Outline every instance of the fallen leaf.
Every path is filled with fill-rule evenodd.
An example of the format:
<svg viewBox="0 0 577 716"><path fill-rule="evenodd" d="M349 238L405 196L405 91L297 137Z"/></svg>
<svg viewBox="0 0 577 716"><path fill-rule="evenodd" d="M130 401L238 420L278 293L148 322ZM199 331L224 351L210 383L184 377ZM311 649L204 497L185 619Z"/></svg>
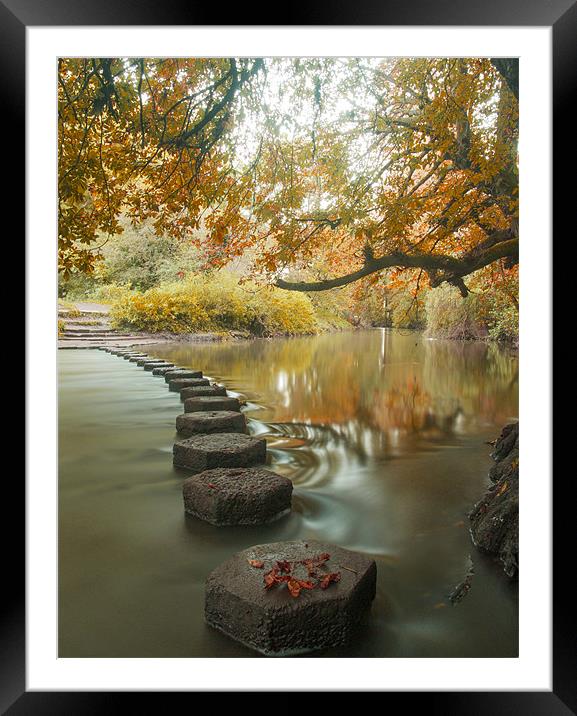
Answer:
<svg viewBox="0 0 577 716"><path fill-rule="evenodd" d="M301 586L300 581L293 578L290 578L287 583L287 587L291 595L295 598L299 596L301 590Z"/></svg>
<svg viewBox="0 0 577 716"><path fill-rule="evenodd" d="M285 560L281 560L276 563L278 568L281 572L290 573L292 569L292 566L290 562Z"/></svg>
<svg viewBox="0 0 577 716"><path fill-rule="evenodd" d="M340 581L341 575L339 571L335 573L330 573L324 576L321 580L319 584L320 588L324 589L328 588L331 583Z"/></svg>
<svg viewBox="0 0 577 716"><path fill-rule="evenodd" d="M315 584L312 581L308 580L298 580L301 588L304 589L310 590L315 588Z"/></svg>
<svg viewBox="0 0 577 716"><path fill-rule="evenodd" d="M264 567L264 562L260 560L250 559L248 560L247 560L250 566L254 567L259 569Z"/></svg>

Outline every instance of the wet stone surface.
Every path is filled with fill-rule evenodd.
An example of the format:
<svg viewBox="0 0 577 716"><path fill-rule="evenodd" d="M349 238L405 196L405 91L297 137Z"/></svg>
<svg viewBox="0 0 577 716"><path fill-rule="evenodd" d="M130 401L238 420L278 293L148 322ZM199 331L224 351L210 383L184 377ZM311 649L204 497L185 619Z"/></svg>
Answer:
<svg viewBox="0 0 577 716"><path fill-rule="evenodd" d="M246 419L243 413L231 411L199 411L183 414L176 417L176 431L183 437L188 437L198 434L225 433L247 433Z"/></svg>
<svg viewBox="0 0 577 716"><path fill-rule="evenodd" d="M184 402L184 412L211 411L218 411L223 410L240 412L240 403L238 399L228 396L208 396L204 397L197 397L187 398Z"/></svg>
<svg viewBox="0 0 577 716"><path fill-rule="evenodd" d="M202 472L187 479L183 485L183 495L185 512L217 526L240 525L254 525L268 523L288 513L291 507L292 483L288 478L261 468L219 468Z"/></svg>
<svg viewBox="0 0 577 716"><path fill-rule="evenodd" d="M207 579L205 591L205 619L207 623L247 646L267 655L287 656L343 644L352 638L359 623L365 619L376 590L376 563L367 556L327 543L297 541L258 545L238 553L215 569ZM264 576L277 565L279 561L288 572L276 569L280 575L289 574L294 578L314 584L314 588L300 590L298 597L292 596L286 583L274 583L270 589L265 589ZM301 562L314 560L321 555L329 557L311 574ZM338 579L321 588L323 577L330 573L339 575ZM249 559L263 564L262 569L250 565Z"/></svg>
<svg viewBox="0 0 577 716"><path fill-rule="evenodd" d="M247 467L264 464L266 460L266 440L254 438L238 433L216 433L210 434L197 435L175 442L173 448L173 466L184 468L192 473L196 473L220 467Z"/></svg>

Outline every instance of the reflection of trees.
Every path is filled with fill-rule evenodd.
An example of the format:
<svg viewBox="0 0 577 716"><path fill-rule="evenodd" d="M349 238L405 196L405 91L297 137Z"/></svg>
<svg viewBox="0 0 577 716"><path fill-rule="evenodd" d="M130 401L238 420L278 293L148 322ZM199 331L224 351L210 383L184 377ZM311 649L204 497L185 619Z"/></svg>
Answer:
<svg viewBox="0 0 577 716"><path fill-rule="evenodd" d="M399 439L407 435L420 435L425 438L471 431L486 423L500 424L517 414L516 358L495 346L477 342L427 341L418 333L364 331L303 338L266 340L210 345L159 345L157 353L170 358L175 363L199 367L261 397L262 401L274 407L274 422L295 422L330 426L357 445L368 440L367 429ZM369 438L379 442L380 436Z"/></svg>

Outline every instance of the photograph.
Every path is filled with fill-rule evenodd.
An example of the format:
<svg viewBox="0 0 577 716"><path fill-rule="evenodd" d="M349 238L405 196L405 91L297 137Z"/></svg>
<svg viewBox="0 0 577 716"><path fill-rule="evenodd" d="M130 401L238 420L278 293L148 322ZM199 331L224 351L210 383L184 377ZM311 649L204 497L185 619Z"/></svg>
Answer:
<svg viewBox="0 0 577 716"><path fill-rule="evenodd" d="M15 716L181 710L197 692L248 693L381 692L388 706L415 707L446 716L569 716L577 712L572 594L566 587L572 501L568 478L553 480L553 234L571 239L559 226L574 203L572 183L559 175L570 163L577 48L577 0L487 0L486 4L365 2L286 9L286 25L272 25L244 10L165 2L0 0L0 62L7 129L5 207L25 216L25 481L6 479L5 505L22 521L5 520L7 600L0 617L0 712Z"/></svg>
<svg viewBox="0 0 577 716"><path fill-rule="evenodd" d="M57 63L58 157L58 658L237 657L513 658L518 656L519 488L519 168L519 61L517 57L451 56L325 56L127 57L60 56Z"/></svg>

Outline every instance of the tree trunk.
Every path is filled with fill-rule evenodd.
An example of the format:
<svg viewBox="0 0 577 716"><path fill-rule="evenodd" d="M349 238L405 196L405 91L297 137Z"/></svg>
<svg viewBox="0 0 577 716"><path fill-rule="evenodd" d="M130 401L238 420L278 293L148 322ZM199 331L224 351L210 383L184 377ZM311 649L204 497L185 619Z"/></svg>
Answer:
<svg viewBox="0 0 577 716"><path fill-rule="evenodd" d="M489 477L493 484L469 515L471 523L470 532L475 546L499 558L507 575L514 578L518 573L518 521L519 471L519 422L505 425L495 444L492 456L496 463L489 472Z"/></svg>

